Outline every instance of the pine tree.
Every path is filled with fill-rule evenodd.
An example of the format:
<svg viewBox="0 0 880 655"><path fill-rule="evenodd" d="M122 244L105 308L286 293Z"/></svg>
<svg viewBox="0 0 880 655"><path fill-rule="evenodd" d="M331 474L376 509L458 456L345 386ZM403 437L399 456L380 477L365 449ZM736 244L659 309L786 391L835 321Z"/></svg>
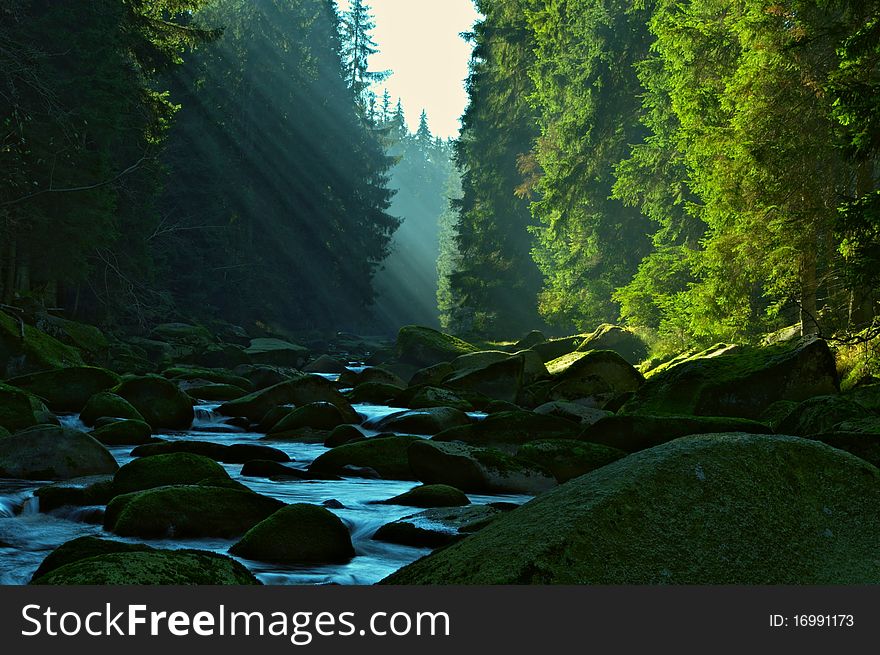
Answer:
<svg viewBox="0 0 880 655"><path fill-rule="evenodd" d="M369 94L371 86L386 79L390 75L390 71L371 71L369 67L369 57L379 52L377 45L372 36L375 26L369 5L363 0L351 0L349 8L341 17L342 56L346 69L346 82L358 101L362 114L366 114L369 103Z"/></svg>

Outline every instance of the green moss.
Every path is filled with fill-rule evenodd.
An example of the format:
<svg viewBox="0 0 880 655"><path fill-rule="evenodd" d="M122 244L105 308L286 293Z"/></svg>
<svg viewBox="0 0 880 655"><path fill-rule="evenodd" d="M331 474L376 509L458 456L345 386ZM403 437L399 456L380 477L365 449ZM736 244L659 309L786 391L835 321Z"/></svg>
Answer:
<svg viewBox="0 0 880 655"><path fill-rule="evenodd" d="M49 369L83 365L82 357L78 350L61 342L30 325L23 324L24 337L21 336L22 324L7 313L0 311L0 373L4 377Z"/></svg>
<svg viewBox="0 0 880 655"><path fill-rule="evenodd" d="M89 399L80 414L80 419L86 426L93 426L100 417L107 417L135 420L145 422L143 416L134 406L122 397L110 392L102 392L96 394Z"/></svg>
<svg viewBox="0 0 880 655"><path fill-rule="evenodd" d="M372 437L364 441L345 444L332 449L316 458L309 468L310 472L320 474L345 475L344 466L368 467L374 469L383 479L415 480L409 465L407 450L411 444L422 439L414 436Z"/></svg>
<svg viewBox="0 0 880 655"><path fill-rule="evenodd" d="M442 362L448 362L463 354L476 352L478 348L454 336L437 331L427 327L411 325L402 327L398 333L396 348L398 356L402 361L418 366L424 367L429 366Z"/></svg>
<svg viewBox="0 0 880 655"><path fill-rule="evenodd" d="M404 493L382 502L384 504L399 505L426 508L463 506L470 504L470 500L460 489L444 484L434 484L430 485L422 485Z"/></svg>
<svg viewBox="0 0 880 655"><path fill-rule="evenodd" d="M224 384L242 388L248 391L253 391L253 385L251 381L244 377L234 374L229 371L223 369L209 368L190 366L176 366L163 370L162 375L168 379L189 381L200 380L217 384Z"/></svg>
<svg viewBox="0 0 880 655"><path fill-rule="evenodd" d="M105 527L121 536L156 538L212 537L232 538L242 534L283 506L280 501L248 491L237 489L200 485L162 487L118 496L109 503L105 515Z"/></svg>
<svg viewBox="0 0 880 655"><path fill-rule="evenodd" d="M142 415L144 420L155 429L165 428L182 430L190 427L194 418L192 400L173 383L158 375L149 375L125 378L112 392L126 400Z"/></svg>
<svg viewBox="0 0 880 655"><path fill-rule="evenodd" d="M798 436L805 436L833 431L838 424L845 422L854 421L871 416L870 412L861 405L842 396L834 395L811 398L797 405L777 426L776 433Z"/></svg>
<svg viewBox="0 0 880 655"><path fill-rule="evenodd" d="M148 443L153 440L151 427L145 422L132 419L124 419L100 426L90 433L93 438L106 445L136 445Z"/></svg>
<svg viewBox="0 0 880 655"><path fill-rule="evenodd" d="M516 452L519 458L531 461L552 474L558 482L563 483L611 463L626 456L625 452L619 449L599 444L566 440L541 440L525 444Z"/></svg>
<svg viewBox="0 0 880 655"><path fill-rule="evenodd" d="M312 375L302 375L270 386L238 399L224 403L218 408L218 412L227 416L244 417L255 423L259 422L272 410L279 406L290 404L300 406L315 402L328 402L336 406L342 413L347 422L357 422L359 419L347 400L333 386L329 381L321 377Z"/></svg>
<svg viewBox="0 0 880 655"><path fill-rule="evenodd" d="M349 561L355 554L348 530L339 518L325 508L308 504L294 504L281 509L249 530L240 541L229 549L232 554L248 559L277 563L301 565L308 564L341 563Z"/></svg>
<svg viewBox="0 0 880 655"><path fill-rule="evenodd" d="M476 423L466 426L451 428L436 435L432 440L439 441L460 441L474 446L489 445L519 445L534 440L552 438L575 439L579 433L581 427L570 421L556 417L525 411L509 411L495 413Z"/></svg>
<svg viewBox="0 0 880 655"><path fill-rule="evenodd" d="M634 365L646 358L648 354L647 345L642 338L630 329L603 323L592 334L588 335L578 347L578 351L601 350L611 350L617 353L630 364Z"/></svg>
<svg viewBox="0 0 880 655"><path fill-rule="evenodd" d="M88 536L74 539L63 544L51 552L42 562L32 576L32 581L37 579L63 566L85 559L113 553L151 552L155 552L155 549L145 544L134 544Z"/></svg>
<svg viewBox="0 0 880 655"><path fill-rule="evenodd" d="M48 406L55 411L70 412L80 412L93 395L119 385L120 379L117 374L102 368L80 366L34 373L10 379L7 383L23 389L47 401Z"/></svg>
<svg viewBox="0 0 880 655"><path fill-rule="evenodd" d="M391 404L394 398L404 390L403 387L382 382L365 382L357 385L348 395L352 402L357 403L384 404Z"/></svg>
<svg viewBox="0 0 880 655"><path fill-rule="evenodd" d="M288 413L272 427L267 432L271 435L297 430L303 428L311 428L317 430L331 430L338 426L347 422L339 408L329 402L316 402L301 406Z"/></svg>
<svg viewBox="0 0 880 655"><path fill-rule="evenodd" d="M114 476L114 489L117 494L121 494L169 485L194 484L206 478L216 478L225 479L229 477L225 470L213 460L203 456L187 453L170 453L149 456L136 459L120 468Z"/></svg>
<svg viewBox="0 0 880 655"><path fill-rule="evenodd" d="M13 432L39 424L56 422L56 420L39 398L21 389L0 382L0 425L8 430Z"/></svg>
<svg viewBox="0 0 880 655"><path fill-rule="evenodd" d="M118 466L113 456L104 446L88 435L77 430L50 425L38 425L0 439L0 477L37 480L61 480L91 475L114 473Z"/></svg>

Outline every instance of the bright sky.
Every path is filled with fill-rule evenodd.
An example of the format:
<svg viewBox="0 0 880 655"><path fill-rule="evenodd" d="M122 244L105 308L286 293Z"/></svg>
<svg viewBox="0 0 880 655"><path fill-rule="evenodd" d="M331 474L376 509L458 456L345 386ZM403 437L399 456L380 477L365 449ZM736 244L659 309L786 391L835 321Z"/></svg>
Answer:
<svg viewBox="0 0 880 655"><path fill-rule="evenodd" d="M411 129L415 131L422 108L427 111L432 134L443 137L457 137L460 127L460 118L467 104L467 96L464 85L472 49L458 34L471 30L479 16L471 0L367 0L376 25L373 35L380 51L370 59L371 70L392 70L393 74L375 89L380 101L384 87L389 89L394 105L398 97L402 99L406 117ZM348 10L348 0L337 0L341 11Z"/></svg>

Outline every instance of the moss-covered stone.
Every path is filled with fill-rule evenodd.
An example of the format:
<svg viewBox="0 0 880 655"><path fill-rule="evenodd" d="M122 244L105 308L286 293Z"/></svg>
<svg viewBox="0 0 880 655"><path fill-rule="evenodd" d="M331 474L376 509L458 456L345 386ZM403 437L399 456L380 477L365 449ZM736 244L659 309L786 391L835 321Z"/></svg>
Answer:
<svg viewBox="0 0 880 655"><path fill-rule="evenodd" d="M11 386L0 382L0 425L11 432L42 424L56 423L58 421L39 398L17 387Z"/></svg>
<svg viewBox="0 0 880 655"><path fill-rule="evenodd" d="M186 453L202 456L218 462L231 463L243 463L253 459L262 459L280 462L286 462L290 460L289 456L282 451L268 446L255 444L237 444L227 445L204 441L194 440L180 440L149 444L136 447L131 454L136 457L147 457L175 453Z"/></svg>
<svg viewBox="0 0 880 655"><path fill-rule="evenodd" d="M315 459L308 470L314 474L346 475L345 466L366 467L374 469L383 479L416 480L410 468L406 449L414 442L421 441L420 437L410 436L394 436L392 437L377 437L354 443L350 443L334 448Z"/></svg>
<svg viewBox="0 0 880 655"><path fill-rule="evenodd" d="M226 471L213 460L203 456L180 452L156 455L139 458L121 467L114 476L114 489L117 494L122 494L175 484L180 485L195 484L208 478L225 479L229 477Z"/></svg>
<svg viewBox="0 0 880 655"><path fill-rule="evenodd" d="M398 571L382 582L392 584L877 584L880 580L876 535L880 529L880 470L844 452L807 439L761 435L729 434L687 437L632 455L571 481L509 513L468 538Z"/></svg>
<svg viewBox="0 0 880 655"><path fill-rule="evenodd" d="M834 431L835 426L841 423L870 417L871 413L860 404L839 395L817 396L804 401L798 405L777 425L776 432L796 436L805 436Z"/></svg>
<svg viewBox="0 0 880 655"><path fill-rule="evenodd" d="M609 350L614 351L630 364L634 365L642 361L648 356L648 348L643 339L630 329L608 324L602 324L592 334L588 335L578 347L578 351L603 350Z"/></svg>
<svg viewBox="0 0 880 655"><path fill-rule="evenodd" d="M181 388L191 397L200 400L212 402L223 402L237 399L246 395L250 392L238 386L225 384L210 383L186 385Z"/></svg>
<svg viewBox="0 0 880 655"><path fill-rule="evenodd" d="M838 383L834 359L825 341L815 339L803 344L780 344L761 348L753 347L712 350L709 356L699 355L676 364L650 377L622 410L628 413L722 416L735 416L756 419L773 403L780 400L803 401L810 397L838 393Z"/></svg>
<svg viewBox="0 0 880 655"><path fill-rule="evenodd" d="M82 559L58 568L32 581L34 585L188 585L257 585L261 583L242 565L229 557L207 551L187 550L138 550L126 552L113 552Z"/></svg>
<svg viewBox="0 0 880 655"><path fill-rule="evenodd" d="M324 354L313 360L301 370L307 373L340 374L347 369L344 363L328 355Z"/></svg>
<svg viewBox="0 0 880 655"><path fill-rule="evenodd" d="M535 440L552 438L557 439L576 439L581 430L580 426L566 419L524 411L493 413L481 421L465 426L448 429L434 436L432 440L444 442L457 441L476 446L516 446Z"/></svg>
<svg viewBox="0 0 880 655"><path fill-rule="evenodd" d="M453 373L453 369L450 362L441 362L421 369L411 376L409 383L410 387L429 386L436 387L447 377Z"/></svg>
<svg viewBox="0 0 880 655"><path fill-rule="evenodd" d="M537 414L557 417L578 423L583 426L591 425L599 420L612 414L612 412L605 410L587 406L577 403L562 401L552 401L536 407L534 411Z"/></svg>
<svg viewBox="0 0 880 655"><path fill-rule="evenodd" d="M8 436L11 434L7 429L1 426L0 427L0 438Z"/></svg>
<svg viewBox="0 0 880 655"><path fill-rule="evenodd" d="M514 402L523 384L523 376L525 357L521 355L505 355L505 359L489 363L481 367L459 370L443 381L443 385L453 390L475 392L492 399Z"/></svg>
<svg viewBox="0 0 880 655"><path fill-rule="evenodd" d="M255 477L273 479L311 479L308 473L299 469L295 469L279 462L259 459L256 459L245 462L239 474L246 477Z"/></svg>
<svg viewBox="0 0 880 655"><path fill-rule="evenodd" d="M405 382L397 373L384 367L370 366L358 371L347 369L339 376L338 384L343 387L355 387L362 384L375 383L381 383L403 388L407 386Z"/></svg>
<svg viewBox="0 0 880 655"><path fill-rule="evenodd" d="M401 361L420 367L426 367L442 362L448 362L461 355L472 352L476 352L478 348L456 337L432 329L427 327L411 325L402 327L398 333L396 347L397 355Z"/></svg>
<svg viewBox="0 0 880 655"><path fill-rule="evenodd" d="M851 400L858 403L870 411L880 414L880 384L871 384L857 387L847 392L846 397Z"/></svg>
<svg viewBox="0 0 880 655"><path fill-rule="evenodd" d="M548 364L552 361L564 356L575 351L588 335L586 334L579 334L566 337L546 340L546 341L533 345L530 349L538 354L544 362Z"/></svg>
<svg viewBox="0 0 880 655"><path fill-rule="evenodd" d="M21 321L0 309L0 376L5 378L40 371L73 366L80 366L84 364L80 352L76 349L63 343L30 325Z"/></svg>
<svg viewBox="0 0 880 655"><path fill-rule="evenodd" d="M372 538L375 540L422 548L438 548L460 540L488 524L502 514L502 510L489 506L475 506L448 508L434 508L402 518L379 528Z"/></svg>
<svg viewBox="0 0 880 655"><path fill-rule="evenodd" d="M451 365L453 373L481 369L492 364L505 361L510 358L511 354L504 351L494 350L486 350L467 353L459 356L452 360Z"/></svg>
<svg viewBox="0 0 880 655"><path fill-rule="evenodd" d="M387 404L391 404L397 395L404 391L403 387L381 382L367 382L356 385L348 395L352 403Z"/></svg>
<svg viewBox="0 0 880 655"><path fill-rule="evenodd" d="M115 393L101 392L91 397L83 408L80 414L80 419L86 426L94 426L100 417L110 417L135 420L145 422L144 418L134 406L125 399Z"/></svg>
<svg viewBox="0 0 880 655"><path fill-rule="evenodd" d="M471 421L467 415L460 410L448 407L433 407L424 409L404 411L388 415L375 422L371 421L366 423L365 426L383 432L430 435L438 433L453 427L470 425Z"/></svg>
<svg viewBox="0 0 880 655"><path fill-rule="evenodd" d="M540 440L525 444L517 452L517 457L534 462L543 469L551 473L560 484L611 463L628 455L624 451L604 445L570 440Z"/></svg>
<svg viewBox="0 0 880 655"><path fill-rule="evenodd" d="M286 415L267 432L271 435L296 430L303 428L311 428L317 430L331 430L340 425L349 422L345 419L350 417L350 412L343 413L337 406L327 402L314 402L296 408Z"/></svg>
<svg viewBox="0 0 880 655"><path fill-rule="evenodd" d="M541 493L557 485L556 479L547 471L533 461L510 455L495 449L473 447L461 443L420 441L412 444L408 451L409 466L417 479L429 485L443 484L455 487L466 492L481 493Z"/></svg>
<svg viewBox="0 0 880 655"><path fill-rule="evenodd" d="M45 400L51 410L63 412L79 412L93 395L111 388L119 384L120 379L117 374L102 368L80 366L34 373L10 379L6 383L16 386Z"/></svg>
<svg viewBox="0 0 880 655"><path fill-rule="evenodd" d="M118 466L112 454L101 444L90 436L77 430L58 426L41 425L29 428L0 440L0 477L37 480L60 480L92 475L114 473Z"/></svg>
<svg viewBox="0 0 880 655"><path fill-rule="evenodd" d="M106 505L114 495L112 484L112 475L97 475L78 478L57 482L38 489L33 493L39 500L39 508L41 512L48 512L63 506L77 506Z"/></svg>
<svg viewBox="0 0 880 655"><path fill-rule="evenodd" d="M329 448L334 448L341 445L355 441L361 441L367 439L361 430L354 426L349 424L343 424L332 430L324 442L324 445Z"/></svg>
<svg viewBox="0 0 880 655"><path fill-rule="evenodd" d="M294 504L281 509L248 531L241 540L230 548L230 553L243 558L268 562L299 565L312 564L343 563L349 561L355 555L348 529L339 518L324 507L307 504Z"/></svg>
<svg viewBox="0 0 880 655"><path fill-rule="evenodd" d="M271 338L259 338L251 340L250 346L244 350L253 363L271 365L295 367L303 366L309 360L309 350L303 346L279 339Z"/></svg>
<svg viewBox="0 0 880 655"><path fill-rule="evenodd" d="M474 410L472 403L450 390L431 386L413 387L402 397L398 397L398 402L402 402L404 406L414 409L424 409L434 407L451 407L466 412Z"/></svg>
<svg viewBox="0 0 880 655"><path fill-rule="evenodd" d="M155 430L162 429L182 430L191 427L194 417L194 412L191 399L172 382L158 375L147 375L127 378L111 391L129 402Z"/></svg>
<svg viewBox="0 0 880 655"><path fill-rule="evenodd" d="M162 375L167 378L178 381L203 381L218 384L230 385L236 387L244 389L251 393L254 389L253 383L248 378L234 374L227 370L219 368L212 368L180 366L176 366L163 370Z"/></svg>
<svg viewBox="0 0 880 655"><path fill-rule="evenodd" d="M222 404L217 411L225 416L238 416L248 418L251 422L258 423L266 416L268 412L278 406L287 405L300 406L315 402L327 402L333 404L341 411L346 422L354 423L359 421L359 417L345 397L327 379L314 375L301 375L247 395L241 398Z"/></svg>
<svg viewBox="0 0 880 655"><path fill-rule="evenodd" d="M758 420L768 425L775 432L780 423L798 406L798 402L782 400L772 403L768 408L764 410L758 418Z"/></svg>
<svg viewBox="0 0 880 655"><path fill-rule="evenodd" d="M83 353L91 361L105 359L111 344L105 335L95 326L47 314L43 321L47 333L64 343L75 348Z"/></svg>
<svg viewBox="0 0 880 655"><path fill-rule="evenodd" d="M533 348L533 347L546 341L545 335L539 330L532 330L515 344L513 348L515 351Z"/></svg>
<svg viewBox="0 0 880 655"><path fill-rule="evenodd" d="M148 444L153 440L151 427L145 422L132 419L123 419L106 424L96 428L89 434L104 445L135 445Z"/></svg>
<svg viewBox="0 0 880 655"><path fill-rule="evenodd" d="M59 546L46 556L32 576L32 581L36 580L49 573L61 567L84 559L112 553L155 552L155 549L145 544L132 544L113 540L103 539L91 536L84 536L69 541Z"/></svg>
<svg viewBox="0 0 880 655"><path fill-rule="evenodd" d="M108 504L105 516L105 528L121 536L155 538L214 537L231 538L239 536L283 506L281 501L248 491L237 489L203 485L161 487L117 496Z"/></svg>
<svg viewBox="0 0 880 655"><path fill-rule="evenodd" d="M584 429L579 438L584 441L614 447L630 453L651 448L686 435L734 432L757 434L766 434L773 431L765 424L755 421L730 417L657 416L620 414L607 417Z"/></svg>
<svg viewBox="0 0 880 655"><path fill-rule="evenodd" d="M468 497L460 490L449 485L441 484L420 485L411 490L387 500L381 501L382 504L400 505L424 508L451 507L463 506L471 503Z"/></svg>
<svg viewBox="0 0 880 655"><path fill-rule="evenodd" d="M572 353L549 363L547 367L557 383L563 382L597 379L601 380L609 386L614 393L623 393L637 390L644 382L644 377L630 364L614 351L606 350L592 350L590 351Z"/></svg>
<svg viewBox="0 0 880 655"><path fill-rule="evenodd" d="M197 345L214 342L214 338L210 331L201 326L179 322L160 324L153 328L150 334L150 338L161 341L172 342L179 342Z"/></svg>

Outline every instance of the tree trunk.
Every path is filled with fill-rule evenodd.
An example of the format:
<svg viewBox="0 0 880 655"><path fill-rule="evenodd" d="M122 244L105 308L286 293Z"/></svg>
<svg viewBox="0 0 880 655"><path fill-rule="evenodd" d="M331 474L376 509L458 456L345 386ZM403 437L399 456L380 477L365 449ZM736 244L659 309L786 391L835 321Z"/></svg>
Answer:
<svg viewBox="0 0 880 655"><path fill-rule="evenodd" d="M801 265L801 283L800 316L802 335L805 337L820 334L817 312L816 252L809 246L804 253Z"/></svg>
<svg viewBox="0 0 880 655"><path fill-rule="evenodd" d="M848 321L850 331L856 331L871 324L874 317L874 290L870 285L860 284L850 290L849 311ZM873 191L874 186L872 161L864 161L858 166L856 185L856 195L860 198Z"/></svg>

